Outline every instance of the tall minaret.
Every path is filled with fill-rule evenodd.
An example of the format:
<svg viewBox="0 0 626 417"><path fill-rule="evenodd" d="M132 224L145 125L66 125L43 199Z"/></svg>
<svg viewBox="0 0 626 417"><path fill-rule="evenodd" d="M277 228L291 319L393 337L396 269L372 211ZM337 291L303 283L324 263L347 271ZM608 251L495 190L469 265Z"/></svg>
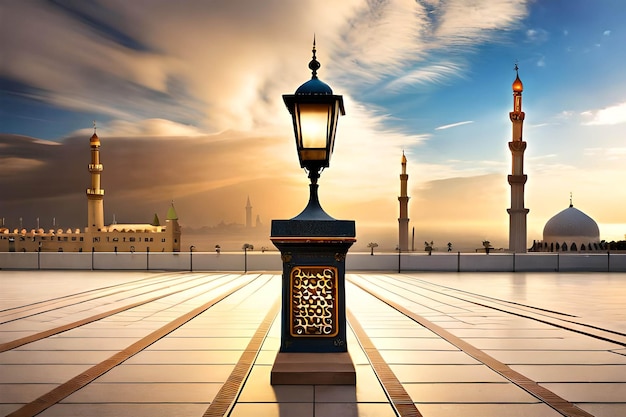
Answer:
<svg viewBox="0 0 626 417"><path fill-rule="evenodd" d="M511 187L511 208L507 209L509 216L509 251L517 253L525 253L527 250L527 213L530 211L524 207L524 186L527 180L527 176L523 172L523 158L527 143L522 140L522 131L525 114L522 110L522 97L523 85L518 74L518 67L516 63L515 67L516 73L516 78L512 85L514 102L513 110L510 114L510 119L512 123L512 140L509 144L509 148L512 154L512 174L508 176L508 181Z"/></svg>
<svg viewBox="0 0 626 417"><path fill-rule="evenodd" d="M407 160L403 152L401 163L402 167L402 173L400 174L401 194L398 198L399 202L399 216L398 220L399 224L399 237L398 246L401 251L409 251L409 229L408 206L409 198L407 194L407 189L408 175L406 172L406 168Z"/></svg>
<svg viewBox="0 0 626 417"><path fill-rule="evenodd" d="M248 196L247 200L246 209L246 228L251 228L252 226L252 208L249 196Z"/></svg>
<svg viewBox="0 0 626 417"><path fill-rule="evenodd" d="M100 141L96 133L96 126L94 121L94 133L90 139L91 155L91 162L88 167L91 177L91 187L86 190L88 202L88 218L87 231L92 232L100 230L104 227L104 220L103 201L104 191L101 187L100 175L103 169L100 159Z"/></svg>

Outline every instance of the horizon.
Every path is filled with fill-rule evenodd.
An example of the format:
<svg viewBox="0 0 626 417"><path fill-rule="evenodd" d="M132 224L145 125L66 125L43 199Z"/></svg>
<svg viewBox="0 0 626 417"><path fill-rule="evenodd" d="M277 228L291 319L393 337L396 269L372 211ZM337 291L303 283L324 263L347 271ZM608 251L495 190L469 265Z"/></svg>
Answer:
<svg viewBox="0 0 626 417"><path fill-rule="evenodd" d="M310 78L308 67L315 32L320 78L344 97L346 116L340 117L332 162L320 177L320 203L333 218L356 220L359 247L373 240L386 247L397 245L399 178L402 152L406 152L409 192L409 236L415 227L415 242L432 241L441 248L449 241L463 246L489 239L496 248L508 246L508 226L510 155L513 68L517 62L524 87L523 97L526 183L525 207L529 208L527 241L541 240L544 223L569 205L571 191L574 205L599 224L601 240L626 240L626 178L623 130L626 120L626 84L623 79L626 3L613 0L590 2L582 0L543 2L506 0L473 2L401 1L380 3L352 0L338 4L328 1L217 2L211 3L152 1L149 11L139 2L127 4L109 0L95 4L64 2L17 2L3 5L2 49L7 58L0 69L1 106L0 111L0 216L11 230L21 216L25 225L41 221L82 229L86 223L90 125L95 119L102 146L105 223L149 223L156 212L161 218L173 200L182 226L195 229L220 223L244 223L246 196L267 228L272 219L292 218L305 207L308 194L306 174L299 168L289 114L281 99Z"/></svg>

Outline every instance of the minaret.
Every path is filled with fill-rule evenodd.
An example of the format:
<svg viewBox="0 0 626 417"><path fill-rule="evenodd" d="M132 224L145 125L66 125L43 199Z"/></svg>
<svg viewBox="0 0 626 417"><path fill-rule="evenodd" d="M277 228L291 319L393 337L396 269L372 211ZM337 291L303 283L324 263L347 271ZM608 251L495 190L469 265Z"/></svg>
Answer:
<svg viewBox="0 0 626 417"><path fill-rule="evenodd" d="M398 246L401 251L409 251L409 229L408 206L408 202L409 198L407 194L407 189L408 175L406 172L406 168L407 160L403 152L401 163L402 167L402 173L400 174L401 194L398 198L399 202L399 244Z"/></svg>
<svg viewBox="0 0 626 417"><path fill-rule="evenodd" d="M510 119L512 123L512 140L509 144L509 148L512 154L512 174L508 176L508 181L511 187L511 208L507 209L509 216L509 251L517 253L525 253L527 250L527 213L530 211L524 207L524 186L527 180L527 176L523 172L523 158L527 143L522 138L523 122L526 114L522 111L522 97L523 85L518 74L518 67L516 63L515 67L516 73L516 78L512 85L513 95L514 101L513 110L510 114Z"/></svg>
<svg viewBox="0 0 626 417"><path fill-rule="evenodd" d="M246 228L251 228L252 226L252 207L251 205L249 195L247 199L246 210Z"/></svg>
<svg viewBox="0 0 626 417"><path fill-rule="evenodd" d="M104 226L104 220L103 201L104 191L101 187L100 175L103 169L100 159L100 141L96 133L96 126L94 121L94 133L90 139L91 155L91 162L88 167L91 177L91 187L86 190L88 202L88 218L87 231L92 232L101 230Z"/></svg>

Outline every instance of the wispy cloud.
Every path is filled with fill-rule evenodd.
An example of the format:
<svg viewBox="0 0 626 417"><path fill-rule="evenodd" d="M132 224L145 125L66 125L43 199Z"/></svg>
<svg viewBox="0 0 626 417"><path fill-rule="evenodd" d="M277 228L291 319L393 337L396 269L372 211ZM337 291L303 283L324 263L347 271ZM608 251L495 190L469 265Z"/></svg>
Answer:
<svg viewBox="0 0 626 417"><path fill-rule="evenodd" d="M474 123L474 121L461 121L463 122L459 122L445 125L441 126L435 128L435 130L443 130L460 126L468 124Z"/></svg>
<svg viewBox="0 0 626 417"><path fill-rule="evenodd" d="M451 62L443 62L416 68L408 72L401 76L396 78L387 85L387 88L393 90L397 90L405 87L409 85L422 84L439 84L452 77L462 77L462 72L460 66Z"/></svg>
<svg viewBox="0 0 626 417"><path fill-rule="evenodd" d="M585 120L583 122L584 125L614 125L624 123L626 123L626 102L622 102L622 103L596 110L589 110L581 113Z"/></svg>
<svg viewBox="0 0 626 417"><path fill-rule="evenodd" d="M543 29L539 28L534 28L532 29L528 29L526 32L526 40L529 42L537 44L546 42L549 38L549 32Z"/></svg>

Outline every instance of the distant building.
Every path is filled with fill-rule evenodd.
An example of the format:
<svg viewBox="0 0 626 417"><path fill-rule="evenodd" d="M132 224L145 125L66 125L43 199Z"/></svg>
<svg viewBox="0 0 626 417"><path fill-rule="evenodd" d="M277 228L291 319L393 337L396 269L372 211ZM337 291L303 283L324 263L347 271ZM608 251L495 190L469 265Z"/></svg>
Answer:
<svg viewBox="0 0 626 417"><path fill-rule="evenodd" d="M401 251L409 251L409 227L408 206L409 196L407 195L408 175L406 172L406 168L407 160L403 152L401 161L402 171L400 175L400 184L401 192L398 198L399 204L399 216L398 220L399 224L399 232L398 249Z"/></svg>
<svg viewBox="0 0 626 417"><path fill-rule="evenodd" d="M534 242L532 251L541 252L583 252L605 250L605 245L600 239L599 229L597 223L590 217L581 211L573 207L573 205L570 201L570 206L552 217L546 224L543 231L543 240Z"/></svg>
<svg viewBox="0 0 626 417"><path fill-rule="evenodd" d="M88 166L90 174L90 187L86 190L87 199L88 223L83 232L78 229L51 229L46 232L43 228L27 230L23 228L10 230L6 227L0 227L0 251L9 252L44 251L61 251L80 252L87 251L110 252L143 252L147 251L170 252L180 251L181 241L181 229L173 202L167 212L165 225L161 225L156 213L151 224L113 224L108 226L104 225L104 210L103 205L104 191L101 187L100 176L103 170L103 166L100 161L100 140L97 135L94 128L94 133L90 139L91 162Z"/></svg>

